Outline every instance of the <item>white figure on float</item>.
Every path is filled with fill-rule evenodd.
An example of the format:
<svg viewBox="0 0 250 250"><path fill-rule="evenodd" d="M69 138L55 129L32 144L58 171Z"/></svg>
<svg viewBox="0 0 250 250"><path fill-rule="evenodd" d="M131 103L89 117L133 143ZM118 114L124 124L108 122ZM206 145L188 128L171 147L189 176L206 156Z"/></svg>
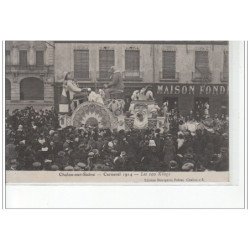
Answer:
<svg viewBox="0 0 250 250"><path fill-rule="evenodd" d="M88 101L91 102L96 102L104 105L104 104L101 94L94 92L96 91L91 90L91 88L87 88L89 89L87 90L89 94L88 95Z"/></svg>
<svg viewBox="0 0 250 250"><path fill-rule="evenodd" d="M163 115L165 118L168 114L169 110L168 104L168 101L167 101L163 103L162 110Z"/></svg>
<svg viewBox="0 0 250 250"><path fill-rule="evenodd" d="M136 101L139 100L140 91L139 90L135 90L132 95L131 98L132 102L131 102L129 107L129 111L131 114L135 114L135 112L134 107L135 109L135 103L132 101Z"/></svg>
<svg viewBox="0 0 250 250"><path fill-rule="evenodd" d="M158 113L159 109L160 111L160 106L159 108L158 104L154 103L153 104L149 104L148 107L149 118L154 117L152 116L157 117Z"/></svg>
<svg viewBox="0 0 250 250"><path fill-rule="evenodd" d="M139 93L139 100L146 100L146 93L147 87L145 87L141 89Z"/></svg>
<svg viewBox="0 0 250 250"><path fill-rule="evenodd" d="M133 93L131 97L131 100L143 100L145 101L154 100L153 91L152 93L151 87L147 86L145 87L140 90L135 90Z"/></svg>
<svg viewBox="0 0 250 250"><path fill-rule="evenodd" d="M101 96L103 101L104 100L106 99L104 90L103 89L99 89L99 93Z"/></svg>
<svg viewBox="0 0 250 250"><path fill-rule="evenodd" d="M76 81L74 80L74 76L73 72L64 72L63 77L63 87L59 105L59 112L62 113L69 113L69 112L74 110L76 106L76 104L73 100L77 94L78 98L82 96L83 99L85 95L85 94L80 92L84 91L84 89L81 89L78 85Z"/></svg>
<svg viewBox="0 0 250 250"><path fill-rule="evenodd" d="M149 100L154 100L154 96L150 86L149 87L148 86L145 94L146 98L146 100L151 101Z"/></svg>
<svg viewBox="0 0 250 250"><path fill-rule="evenodd" d="M124 100L120 99L119 100L115 99L114 99L108 104L108 108L113 114L117 116L122 115L125 103Z"/></svg>
<svg viewBox="0 0 250 250"><path fill-rule="evenodd" d="M135 90L132 95L131 98L132 101L137 100L139 100L139 92L140 94L139 90Z"/></svg>

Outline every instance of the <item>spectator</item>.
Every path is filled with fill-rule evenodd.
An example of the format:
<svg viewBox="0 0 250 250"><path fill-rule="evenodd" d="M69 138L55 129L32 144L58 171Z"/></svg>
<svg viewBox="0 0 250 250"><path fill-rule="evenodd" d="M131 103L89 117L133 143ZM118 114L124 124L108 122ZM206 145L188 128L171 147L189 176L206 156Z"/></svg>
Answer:
<svg viewBox="0 0 250 250"><path fill-rule="evenodd" d="M66 169L75 170L98 170L153 171L203 171L208 170L227 171L229 162L228 157L228 119L223 115L221 119L217 114L213 120L210 116L209 121L202 120L198 123L192 118L191 124L192 130L192 134L186 125L187 119L190 124L190 118L180 117L175 114L169 116L170 128L168 132L162 132L158 129L135 130L127 131L122 130L118 132L89 126L87 127L76 128L71 126L64 128L60 128L58 122L58 116L54 109L36 111L32 106L21 110L14 110L12 114L6 114L6 169L19 170L62 170Z"/></svg>

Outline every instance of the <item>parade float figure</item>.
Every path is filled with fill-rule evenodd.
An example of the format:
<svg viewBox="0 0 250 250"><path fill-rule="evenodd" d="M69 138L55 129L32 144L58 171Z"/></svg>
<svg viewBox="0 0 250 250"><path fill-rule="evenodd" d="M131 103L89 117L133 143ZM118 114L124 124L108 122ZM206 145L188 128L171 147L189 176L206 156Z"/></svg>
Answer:
<svg viewBox="0 0 250 250"><path fill-rule="evenodd" d="M140 94L139 90L135 90L132 95L131 98L132 101L139 100L139 92Z"/></svg>
<svg viewBox="0 0 250 250"><path fill-rule="evenodd" d="M115 68L115 66L112 66L109 71L110 75L110 79L111 79L110 83L104 84L105 91L110 99L116 98L117 99L123 99L124 87L123 81L122 79L122 75L120 71Z"/></svg>
<svg viewBox="0 0 250 250"><path fill-rule="evenodd" d="M110 68L111 78L110 76L111 82L104 85L104 89L94 90L90 88L86 89L81 89L73 79L73 74L69 72L65 76L63 84L63 88L62 97L66 100L65 104L68 103L68 109L62 110L63 103L61 103L60 113L61 113L59 120L61 127L72 126L83 129L87 126L103 128L108 128L112 130L137 129L153 128L161 126L163 127L164 123L164 117L159 118L158 115L160 108L155 101L153 93L150 86L146 86L140 90L136 90L131 97L132 101L129 110L132 117L125 118L124 112L125 102L123 98L124 88L120 71L113 66Z"/></svg>
<svg viewBox="0 0 250 250"><path fill-rule="evenodd" d="M61 98L61 102L59 106L59 111L60 115L59 120L61 127L73 126L81 128L88 126L96 126L102 128L109 128L112 130L116 128L124 129L124 117L123 119L124 99L117 99L118 97L123 95L124 86L122 80L120 72L111 67L110 74L111 72L111 83L105 85L106 90L98 89L94 90L90 88L86 89L86 88L81 89L73 79L73 74L70 72L66 73L64 78L63 85L63 89Z"/></svg>
<svg viewBox="0 0 250 250"><path fill-rule="evenodd" d="M132 95L131 97L131 101L129 109L129 113L132 115L130 118L126 118L127 123L129 123L130 128L141 129L160 127L164 127L164 117L159 117L158 114L160 110L160 108L154 99L153 91L152 91L150 86L145 86L147 87L144 87L140 90L135 90Z"/></svg>
<svg viewBox="0 0 250 250"><path fill-rule="evenodd" d="M168 101L166 101L165 103L164 101L162 108L162 112L164 117L168 117L167 116L169 113Z"/></svg>
<svg viewBox="0 0 250 250"><path fill-rule="evenodd" d="M121 72L114 66L112 66L109 71L110 75L110 83L104 84L104 86L105 90L101 94L105 94L105 98L108 109L116 116L123 115L124 105L125 107L124 94L123 96L124 90L124 86Z"/></svg>
<svg viewBox="0 0 250 250"><path fill-rule="evenodd" d="M146 100L151 101L149 100L153 101L154 99L154 97L151 86L148 86L146 92L145 91Z"/></svg>
<svg viewBox="0 0 250 250"><path fill-rule="evenodd" d="M74 79L73 72L66 72L64 77L62 95L61 93L61 98L59 106L59 112L62 113L70 113L75 109L77 105L77 101L75 100L78 100L86 98L86 94L82 92L85 92L85 89L80 89L77 83Z"/></svg>
<svg viewBox="0 0 250 250"><path fill-rule="evenodd" d="M124 108L125 104L124 100L120 99L118 100L116 99L112 99L111 101L110 99L107 106L110 111L116 116L122 115L123 113Z"/></svg>

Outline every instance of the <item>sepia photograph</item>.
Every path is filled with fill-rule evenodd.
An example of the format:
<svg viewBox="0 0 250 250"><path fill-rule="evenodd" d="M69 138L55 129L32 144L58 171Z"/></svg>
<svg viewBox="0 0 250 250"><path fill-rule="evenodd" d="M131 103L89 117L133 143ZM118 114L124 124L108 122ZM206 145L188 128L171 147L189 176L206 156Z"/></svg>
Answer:
<svg viewBox="0 0 250 250"><path fill-rule="evenodd" d="M173 250L224 249L229 250L249 245L248 235L250 223L248 209L249 185L248 156L249 120L248 47L249 9L243 1L164 1L105 0L59 2L46 0L36 3L31 0L17 1L1 1L0 19L1 57L0 63L2 84L0 91L1 100L0 117L2 167L0 173L1 210L0 215L0 232L3 249L10 250L59 249L88 250L169 249Z"/></svg>
<svg viewBox="0 0 250 250"><path fill-rule="evenodd" d="M5 41L5 165L7 182L22 182L22 177L27 182L48 182L67 181L70 176L77 182L163 182L190 181L229 182L229 41L62 41Z"/></svg>

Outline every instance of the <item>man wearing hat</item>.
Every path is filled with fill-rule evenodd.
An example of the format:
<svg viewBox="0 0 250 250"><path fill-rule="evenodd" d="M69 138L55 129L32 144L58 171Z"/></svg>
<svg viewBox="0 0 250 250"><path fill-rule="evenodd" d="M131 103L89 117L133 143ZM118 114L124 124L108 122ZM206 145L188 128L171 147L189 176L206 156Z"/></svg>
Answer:
<svg viewBox="0 0 250 250"><path fill-rule="evenodd" d="M173 160L172 159L169 163L169 171L179 171L180 170L177 162Z"/></svg>
<svg viewBox="0 0 250 250"><path fill-rule="evenodd" d="M114 161L115 169L113 170L118 171L123 171L127 169L125 169L126 157L126 152L124 151L122 151L119 156L115 157L113 163Z"/></svg>
<svg viewBox="0 0 250 250"><path fill-rule="evenodd" d="M115 68L115 66L112 66L109 71L111 75L110 77L111 81L110 83L104 85L104 87L108 93L110 97L110 99L116 98L119 99L123 99L124 86L122 78L122 75L120 71Z"/></svg>
<svg viewBox="0 0 250 250"><path fill-rule="evenodd" d="M23 125L19 124L21 125L18 125L18 128L15 134L16 143L17 143L25 139L25 134L23 129Z"/></svg>

